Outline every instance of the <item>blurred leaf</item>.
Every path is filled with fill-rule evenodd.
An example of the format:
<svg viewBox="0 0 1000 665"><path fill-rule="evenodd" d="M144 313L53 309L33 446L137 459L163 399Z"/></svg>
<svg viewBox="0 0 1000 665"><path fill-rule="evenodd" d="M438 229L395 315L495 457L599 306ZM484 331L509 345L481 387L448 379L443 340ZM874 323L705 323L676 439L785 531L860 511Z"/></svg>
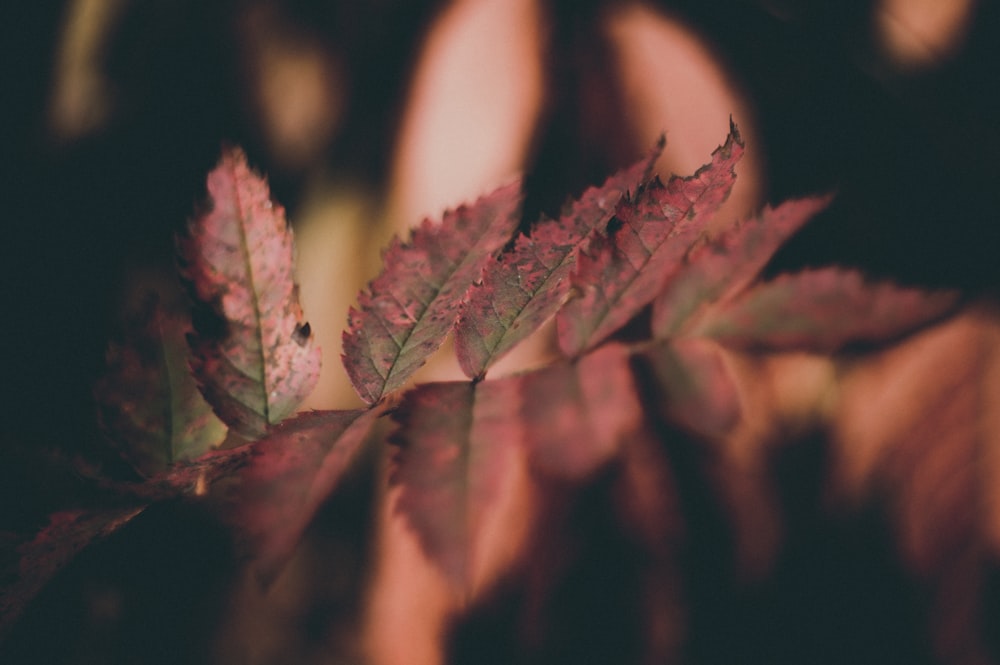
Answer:
<svg viewBox="0 0 1000 665"><path fill-rule="evenodd" d="M787 201L775 208L767 207L760 213L748 219L735 222L718 236L703 238L687 256L681 269L669 279L667 285L654 302L652 316L652 328L654 337L662 338L676 335L703 310L713 303L730 299L752 283L784 242L828 205L829 198L817 197Z"/></svg>
<svg viewBox="0 0 1000 665"><path fill-rule="evenodd" d="M741 408L734 380L723 360L721 350L711 342L703 339L680 339L665 343L658 343L639 353L638 357L653 378L659 404L665 418L688 431L710 438L719 438L728 433L740 418Z"/></svg>
<svg viewBox="0 0 1000 665"><path fill-rule="evenodd" d="M87 546L115 532L146 509L146 504L138 502L118 507L89 510L78 509L61 511L51 515L48 524L31 539L18 547L18 568L9 585L6 580L0 588L0 639L4 636L28 604L54 575Z"/></svg>
<svg viewBox="0 0 1000 665"><path fill-rule="evenodd" d="M234 528L243 554L257 565L261 579L271 581L291 554L322 504L334 491L385 408L378 408L369 410L335 411L316 411L302 414L277 426L264 438L248 445L246 458L240 468L212 485L211 496L225 521Z"/></svg>
<svg viewBox="0 0 1000 665"><path fill-rule="evenodd" d="M881 343L897 338L939 318L953 310L959 299L957 292L903 288L887 282L869 283L858 272L836 268L827 268L786 275L752 288L733 300L711 311L698 321L691 333L716 339L724 346L741 349L794 350L829 353L852 343Z"/></svg>
<svg viewBox="0 0 1000 665"><path fill-rule="evenodd" d="M521 436L519 421L510 416L517 403L517 381L502 379L478 384L457 382L423 384L406 393L393 417L399 426L391 440L399 446L391 479L392 484L401 487L397 506L415 532L424 552L445 574L452 585L468 594L473 586L477 541L482 523L498 496L501 484L509 469L507 462Z"/></svg>
<svg viewBox="0 0 1000 665"><path fill-rule="evenodd" d="M215 415L198 390L187 364L186 322L163 311L155 294L151 294L126 322L123 339L120 343L111 342L107 354L107 371L94 388L99 419L104 432L122 454L142 475L149 477L164 471L174 462L196 457L222 442L226 434L226 427Z"/></svg>
<svg viewBox="0 0 1000 665"><path fill-rule="evenodd" d="M519 416L524 428L523 440L533 466L554 477L583 481L616 455L622 443L642 428L643 412L630 364L630 351L626 346L611 344L572 362L563 362L516 377L521 397Z"/></svg>
<svg viewBox="0 0 1000 665"><path fill-rule="evenodd" d="M996 653L987 657L989 640L995 645L998 614L996 587L988 586L1000 560L1000 337L1000 320L995 307L973 307L904 341L843 368L839 400L831 428L835 446L830 484L834 492L853 506L873 500L884 504L904 570L924 583L928 602L927 625L941 661L960 665L996 662Z"/></svg>

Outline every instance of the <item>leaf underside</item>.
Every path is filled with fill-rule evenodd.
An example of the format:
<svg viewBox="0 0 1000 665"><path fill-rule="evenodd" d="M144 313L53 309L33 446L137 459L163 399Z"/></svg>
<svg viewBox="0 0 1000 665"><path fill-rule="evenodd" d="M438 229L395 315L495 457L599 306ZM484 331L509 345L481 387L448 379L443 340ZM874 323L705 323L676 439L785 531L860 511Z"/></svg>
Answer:
<svg viewBox="0 0 1000 665"><path fill-rule="evenodd" d="M371 409L347 411L316 411L302 414L275 427L265 438L250 444L245 464L213 493L223 519L235 529L242 556L255 563L259 579L265 582L272 580L293 551L317 511L336 487L384 410Z"/></svg>
<svg viewBox="0 0 1000 665"><path fill-rule="evenodd" d="M563 303L570 290L570 274L576 262L577 253L595 230L603 230L611 219L622 197L635 192L647 178L663 147L662 139L643 159L611 176L599 187L591 187L557 220L543 220L532 229L531 234L518 236L512 249L488 261L484 269L481 283L474 284L462 305L455 333L456 350L461 368L469 378L481 377L490 366L549 319Z"/></svg>
<svg viewBox="0 0 1000 665"><path fill-rule="evenodd" d="M609 236L597 235L589 248L580 255L571 278L575 294L557 314L556 323L560 347L568 356L575 356L601 342L623 326L658 295L667 279L728 197L736 178L734 168L745 150L737 128L733 125L727 141L713 152L712 160L693 175L685 178L674 176L664 185L657 180L650 182L629 199L620 202L615 215L615 228L609 229Z"/></svg>
<svg viewBox="0 0 1000 665"><path fill-rule="evenodd" d="M741 407L735 384L721 357L721 351L712 341L696 338L684 338L658 343L636 354L636 362L641 363L643 370L652 378L661 415L674 424L701 437L717 439L728 433L741 417Z"/></svg>
<svg viewBox="0 0 1000 665"><path fill-rule="evenodd" d="M562 362L518 377L521 408L518 414L524 425L524 442L532 465L550 476L576 480L584 480L615 455L623 441L642 429L643 413L630 366L631 349L622 345L610 344L573 362Z"/></svg>
<svg viewBox="0 0 1000 665"><path fill-rule="evenodd" d="M314 388L319 374L320 354L299 304L294 278L293 238L282 208L271 203L266 182L250 170L243 152L234 148L224 153L219 164L208 176L207 187L211 209L192 220L185 235L178 239L180 269L196 302L193 333L189 339L192 352L191 367L205 397L222 420L244 437L257 438L290 414Z"/></svg>
<svg viewBox="0 0 1000 665"><path fill-rule="evenodd" d="M510 417L510 407L517 399L515 381L503 379L479 384L458 382L423 384L406 393L393 418L399 426L391 440L400 447L395 458L391 482L401 488L396 509L405 516L426 555L440 567L454 587L469 592L472 586L479 527L498 495L501 482L510 469L507 463L515 442L520 440L517 420Z"/></svg>
<svg viewBox="0 0 1000 665"><path fill-rule="evenodd" d="M385 253L383 271L358 297L359 308L349 310L348 330L343 335L343 363L358 394L369 404L375 404L387 394L401 387L441 344L455 322L459 305L470 285L478 278L487 260L507 243L517 227L522 199L520 182L503 187L469 205L447 212L439 225L427 220L412 232L409 242L403 243L396 239Z"/></svg>

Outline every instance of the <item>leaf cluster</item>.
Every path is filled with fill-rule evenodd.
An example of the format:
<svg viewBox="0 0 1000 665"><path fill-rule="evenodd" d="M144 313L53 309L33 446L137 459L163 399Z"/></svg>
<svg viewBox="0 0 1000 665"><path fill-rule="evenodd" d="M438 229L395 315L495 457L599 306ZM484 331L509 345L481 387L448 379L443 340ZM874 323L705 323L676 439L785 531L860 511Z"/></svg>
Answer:
<svg viewBox="0 0 1000 665"><path fill-rule="evenodd" d="M227 150L208 178L209 203L178 241L179 270L193 301L190 319L176 317L149 301L108 351L108 371L94 391L107 436L145 480L114 486L116 506L56 514L49 526L21 547L21 575L0 600L4 628L49 577L81 547L119 528L154 502L181 497L204 503L232 528L243 558L266 580L274 576L363 446L389 442L395 449L390 485L398 489L396 509L412 528L424 552L464 598L474 595L483 556L483 531L519 463L545 482L586 487L611 463L633 464L636 455L653 455L665 428L677 428L706 440L720 439L746 414L726 360L727 352L798 351L833 353L852 345L887 343L949 313L959 300L954 292L926 292L868 280L852 270L828 267L762 280L763 270L778 247L829 204L829 197L803 198L765 209L745 220L719 220L716 213L732 189L744 145L736 128L695 174L661 179L651 173L663 141L647 156L586 191L554 219L540 219L527 234L518 232L522 196L517 182L422 224L386 250L383 270L359 296L343 336L343 366L368 408L292 415L317 382L320 358L293 282L293 238L281 210L239 150ZM627 500L638 509L626 515L654 552L673 537L666 508L650 498L663 478L638 475ZM489 373L496 362L532 335L550 335L555 359L539 368L495 379ZM411 385L413 375L451 334L465 380ZM391 427L375 427L388 414Z"/></svg>

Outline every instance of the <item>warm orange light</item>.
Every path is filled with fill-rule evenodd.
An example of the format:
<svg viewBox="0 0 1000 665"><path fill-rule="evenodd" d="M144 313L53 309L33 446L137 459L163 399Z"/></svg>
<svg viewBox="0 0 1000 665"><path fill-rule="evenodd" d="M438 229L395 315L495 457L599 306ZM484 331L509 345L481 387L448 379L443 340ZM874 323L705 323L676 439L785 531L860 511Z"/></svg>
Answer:
<svg viewBox="0 0 1000 665"><path fill-rule="evenodd" d="M975 10L976 0L882 0L876 10L875 25L880 41L888 56L899 65L908 68L932 65L953 53L961 43L968 29Z"/></svg>

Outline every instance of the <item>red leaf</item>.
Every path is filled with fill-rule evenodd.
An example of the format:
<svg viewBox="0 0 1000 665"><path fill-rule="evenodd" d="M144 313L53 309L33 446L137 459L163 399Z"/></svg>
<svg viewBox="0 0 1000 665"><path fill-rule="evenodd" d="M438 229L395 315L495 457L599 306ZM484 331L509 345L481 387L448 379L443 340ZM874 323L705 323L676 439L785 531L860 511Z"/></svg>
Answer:
<svg viewBox="0 0 1000 665"><path fill-rule="evenodd" d="M515 378L520 385L521 401L520 419L524 427L524 442L533 465L552 476L578 480L586 478L615 455L623 441L641 428L643 420L642 409L630 366L630 350L620 345L609 345L572 362L563 362Z"/></svg>
<svg viewBox="0 0 1000 665"><path fill-rule="evenodd" d="M642 352L639 356L650 370L657 386L663 414L667 419L687 430L701 436L716 439L729 433L740 417L741 408L734 378L724 363L719 350L712 342L695 338L674 340L668 343L659 343Z"/></svg>
<svg viewBox="0 0 1000 665"><path fill-rule="evenodd" d="M203 496L214 482L237 473L245 464L249 445L237 449L211 451L194 460L185 460L174 464L170 470L138 483L99 482L98 489L103 490L101 507L64 510L50 514L50 524L18 548L18 570L0 585L0 639L26 606L53 576L85 548L116 532L154 503L186 497Z"/></svg>
<svg viewBox="0 0 1000 665"><path fill-rule="evenodd" d="M457 355L463 371L471 378L482 377L486 369L550 318L563 303L570 289L569 275L575 263L578 250L593 231L605 229L623 195L636 190L649 174L663 147L662 139L645 158L610 177L599 187L591 187L557 220L547 220L538 224L529 236L519 235L512 250L487 262L481 284L471 288L462 306L455 337Z"/></svg>
<svg viewBox="0 0 1000 665"><path fill-rule="evenodd" d="M413 232L408 244L395 240L384 254L384 270L359 296L359 309L350 309L348 330L343 335L343 363L356 390L367 403L374 404L388 393L402 386L441 344L454 323L459 305L467 289L477 279L490 256L505 245L518 224L521 200L520 183L513 183L481 198L473 204L446 213L440 225L427 220Z"/></svg>
<svg viewBox="0 0 1000 665"><path fill-rule="evenodd" d="M481 527L499 496L517 445L523 443L534 466L552 476L580 481L616 454L619 445L642 426L642 413L630 369L628 348L614 344L572 363L566 361L540 371L477 383L458 382L423 384L408 392L393 417L400 426L391 439L400 446L392 481L401 487L397 509L404 514L429 559L439 566L456 588L471 591Z"/></svg>
<svg viewBox="0 0 1000 665"><path fill-rule="evenodd" d="M729 299L747 287L759 274L780 246L806 223L828 205L829 197L799 199L786 202L775 208L766 208L758 215L744 221L737 221L716 238L706 238L695 246L687 256L681 270L670 278L667 285L654 302L652 318L653 336L661 338L676 335L707 306L715 302Z"/></svg>
<svg viewBox="0 0 1000 665"><path fill-rule="evenodd" d="M460 382L422 384L406 394L393 417L400 426L391 440L400 446L391 482L402 487L396 508L407 518L428 558L438 565L455 587L470 592L472 585L479 527L499 493L514 442L520 441L519 424L511 415L517 411L517 381L504 379L479 384Z"/></svg>
<svg viewBox="0 0 1000 665"><path fill-rule="evenodd" d="M732 301L708 312L693 328L692 334L714 338L725 346L738 349L797 350L826 353L835 351L850 343L879 343L897 338L948 313L958 303L958 294L950 291L927 291L901 287L888 283L866 283L859 272L834 268L827 268L786 275L751 289Z"/></svg>
<svg viewBox="0 0 1000 665"><path fill-rule="evenodd" d="M300 308L293 278L293 238L281 207L271 203L266 182L250 170L240 149L226 150L218 166L208 176L207 185L211 210L191 221L187 235L178 240L182 274L189 282L200 311L211 312L205 317L195 317L195 332L191 337L192 369L206 398L223 421L244 436L255 439L291 413L312 390L318 378L320 355Z"/></svg>
<svg viewBox="0 0 1000 665"><path fill-rule="evenodd" d="M735 124L726 142L714 151L712 161L687 178L673 176L665 186L657 180L643 188L631 199L620 203L615 215L621 226L606 238L596 236L589 249L581 254L572 277L572 284L577 294L557 313L556 322L560 346L567 355L576 355L600 342L623 326L658 294L670 273L677 269L682 258L728 196L735 181L734 166L743 154L743 144Z"/></svg>
<svg viewBox="0 0 1000 665"><path fill-rule="evenodd" d="M18 549L20 556L16 580L11 584L0 587L0 640L4 636L27 605L56 573L66 565L85 547L115 532L143 511L148 505L140 503L121 507L96 510L68 510L51 514L48 525L36 534L32 540L21 545Z"/></svg>
<svg viewBox="0 0 1000 665"><path fill-rule="evenodd" d="M143 475L149 477L164 471L175 461L194 458L221 443L226 434L226 427L215 415L200 393L187 365L186 322L165 313L155 296L146 299L138 312L127 320L123 343L112 343L107 353L107 372L94 387L101 427L124 457Z"/></svg>
<svg viewBox="0 0 1000 665"><path fill-rule="evenodd" d="M267 437L251 444L244 467L231 474L229 481L215 486L213 494L224 520L236 529L237 539L244 554L256 563L261 579L269 582L292 552L323 502L332 494L384 409L344 411L316 411L302 414L275 427Z"/></svg>

